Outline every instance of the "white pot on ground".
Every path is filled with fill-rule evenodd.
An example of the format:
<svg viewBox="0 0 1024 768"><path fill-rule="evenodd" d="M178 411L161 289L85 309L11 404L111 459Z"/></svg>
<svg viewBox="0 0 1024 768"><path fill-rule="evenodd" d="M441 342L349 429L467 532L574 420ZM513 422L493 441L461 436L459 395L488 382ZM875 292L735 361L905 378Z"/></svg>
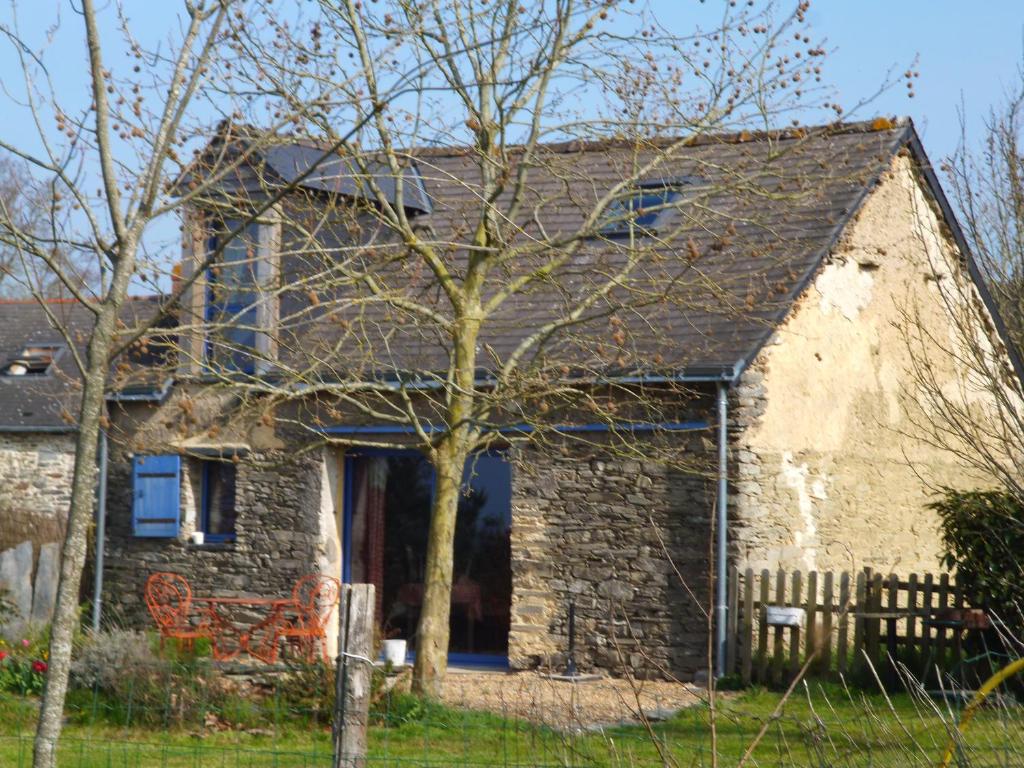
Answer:
<svg viewBox="0 0 1024 768"><path fill-rule="evenodd" d="M407 640L403 639L387 639L383 641L383 649L385 662L389 663L394 668L404 667L406 663L407 645Z"/></svg>

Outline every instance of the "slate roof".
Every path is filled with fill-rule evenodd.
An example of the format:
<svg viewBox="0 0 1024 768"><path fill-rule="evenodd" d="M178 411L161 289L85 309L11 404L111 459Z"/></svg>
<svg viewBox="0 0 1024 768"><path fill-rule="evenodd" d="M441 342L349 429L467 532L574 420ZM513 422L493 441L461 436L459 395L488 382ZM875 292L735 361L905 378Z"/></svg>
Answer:
<svg viewBox="0 0 1024 768"><path fill-rule="evenodd" d="M655 245L662 258L653 262L629 290L657 292L672 283L672 294L635 313L619 312L618 326L610 326L607 314L623 302L613 293L573 335L556 341L545 351L555 359L570 361L576 370L623 376L671 376L694 380L732 380L749 364L801 294L897 151L909 150L937 202L998 325L1000 320L910 120L878 121L784 132L707 137L688 146L657 172L659 178L702 178L680 210L665 211L669 219L659 230L673 230L674 217L689 217L678 238ZM541 163L530 171L529 204L516 227L525 241L542 229L547 240L575 230L595 199L619 180L638 155L625 145L609 142L556 144L543 147ZM592 291L629 256L621 241L594 237L550 282L542 282L509 301L488 323L481 339L487 357L505 358L525 334ZM479 211L476 164L466 148L422 149L410 154L420 183L411 185L418 223L439 242L467 242ZM365 342L376 343L386 335L389 364L374 372L357 359L346 360L337 317L321 317L305 324L292 341L292 355L306 355L318 345L339 350L334 369L347 375L389 375L397 369L415 374L446 369L446 352L421 327L396 325L379 306L359 309ZM69 359L44 381L0 379L0 430L67 427L59 411L77 387ZM41 309L30 302L0 302L0 355L14 355L29 342L56 339ZM81 306L64 302L48 306L86 339L92 320ZM420 299L437 290L430 280L381 268L381 279L401 281ZM278 152L271 163L283 177L300 169L311 148ZM346 175L340 171L308 182L319 191ZM153 311L157 296L133 301L131 311ZM448 255L455 270L466 253L455 246ZM531 266L526 255L523 264L509 266L510 273Z"/></svg>
<svg viewBox="0 0 1024 768"><path fill-rule="evenodd" d="M694 202L665 212L667 232L687 218L676 239L654 245L664 258L646 265L629 290L657 294L672 284L670 295L638 312L629 312L631 300L620 291L594 306L590 321L577 324L571 336L553 339L545 352L550 359L570 362L575 371L607 375L731 379L747 365L788 311L897 150L915 136L911 122L883 120L777 133L707 137L681 150L655 171L656 178L703 178L693 191ZM529 176L528 200L517 224L519 244L542 230L547 242L577 229L597 198L626 176L633 162L643 162L657 152L612 142L592 143L575 142L544 146ZM480 338L488 356L504 360L530 330L558 316L595 291L630 257L623 241L594 238L550 281L538 283L510 300L487 322ZM359 345L339 345L338 317L332 316L315 328L304 328L292 342L297 361L312 350L340 348L330 367L340 376L360 366L364 376L398 369L414 375L448 368L447 350L413 322L397 328L384 306L362 305L358 311L362 346L386 347L391 358L378 372L367 370ZM410 152L433 204L431 213L416 220L432 230L436 242L468 243L479 212L478 162L467 148L436 148ZM381 281L408 282L409 293L423 299L435 287L427 277L418 295L414 275L381 272ZM539 264L548 252L507 267L512 276ZM445 256L457 271L465 256L456 245ZM620 306L616 327L609 326L608 314ZM499 198L495 207L504 211L507 201Z"/></svg>

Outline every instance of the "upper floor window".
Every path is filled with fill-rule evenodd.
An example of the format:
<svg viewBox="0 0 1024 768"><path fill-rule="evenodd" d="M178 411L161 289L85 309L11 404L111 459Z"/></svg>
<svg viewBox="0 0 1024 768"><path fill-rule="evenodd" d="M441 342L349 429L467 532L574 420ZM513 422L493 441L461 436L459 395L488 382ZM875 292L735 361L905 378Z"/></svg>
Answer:
<svg viewBox="0 0 1024 768"><path fill-rule="evenodd" d="M208 271L205 316L208 326L206 342L206 362L209 367L218 371L254 372L259 322L258 314L260 258L259 240L260 225L254 222L245 225L234 238L226 241L226 235L242 227L242 221L226 220L216 233L210 238L208 246L211 252L223 248L215 263Z"/></svg>
<svg viewBox="0 0 1024 768"><path fill-rule="evenodd" d="M599 232L600 236L609 237L655 234L659 223L663 223L665 215L683 198L685 190L703 182L701 178L688 176L669 179L661 179L641 182L610 204L605 212L604 223Z"/></svg>

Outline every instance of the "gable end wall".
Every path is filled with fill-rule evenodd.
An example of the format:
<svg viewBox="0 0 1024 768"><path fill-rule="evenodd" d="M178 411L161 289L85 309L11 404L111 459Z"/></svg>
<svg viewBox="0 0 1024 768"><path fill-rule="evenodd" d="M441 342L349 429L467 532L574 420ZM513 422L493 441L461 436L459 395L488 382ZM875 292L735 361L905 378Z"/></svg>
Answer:
<svg viewBox="0 0 1024 768"><path fill-rule="evenodd" d="M914 397L910 368L914 358L900 327L906 327L907 311L916 312L938 338L954 339L953 326L941 299L935 275L948 273L957 255L907 157L899 155L865 203L824 266L734 390L732 532L731 548L740 567L798 570L855 570L866 566L884 573L938 572L940 547L936 516L925 508L939 486L978 487L983 484L947 453L922 441L920 423L929 417ZM957 381L957 373L938 355L933 361L950 385Z"/></svg>

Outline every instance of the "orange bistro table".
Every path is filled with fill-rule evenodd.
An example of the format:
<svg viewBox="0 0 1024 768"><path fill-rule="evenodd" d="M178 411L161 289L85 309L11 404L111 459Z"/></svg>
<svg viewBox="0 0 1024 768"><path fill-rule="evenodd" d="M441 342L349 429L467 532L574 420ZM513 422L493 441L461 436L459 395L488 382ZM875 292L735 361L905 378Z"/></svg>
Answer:
<svg viewBox="0 0 1024 768"><path fill-rule="evenodd" d="M280 633L299 610L294 598L222 597L192 597L201 625L209 626L214 660L231 661L243 652L265 663L274 663L277 659ZM249 625L233 616L232 608L237 609L252 608L265 614L263 618Z"/></svg>
<svg viewBox="0 0 1024 768"><path fill-rule="evenodd" d="M296 581L291 596L286 598L194 596L187 579L179 574L158 571L148 578L145 587L145 601L163 640L168 637L190 648L196 639L205 638L211 641L214 660L230 661L243 652L267 664L276 662L282 640L296 645L304 651L308 661L312 661L318 643L326 662L326 626L339 597L341 583L335 578L316 573L303 576ZM243 612L256 615L255 620L237 616Z"/></svg>

